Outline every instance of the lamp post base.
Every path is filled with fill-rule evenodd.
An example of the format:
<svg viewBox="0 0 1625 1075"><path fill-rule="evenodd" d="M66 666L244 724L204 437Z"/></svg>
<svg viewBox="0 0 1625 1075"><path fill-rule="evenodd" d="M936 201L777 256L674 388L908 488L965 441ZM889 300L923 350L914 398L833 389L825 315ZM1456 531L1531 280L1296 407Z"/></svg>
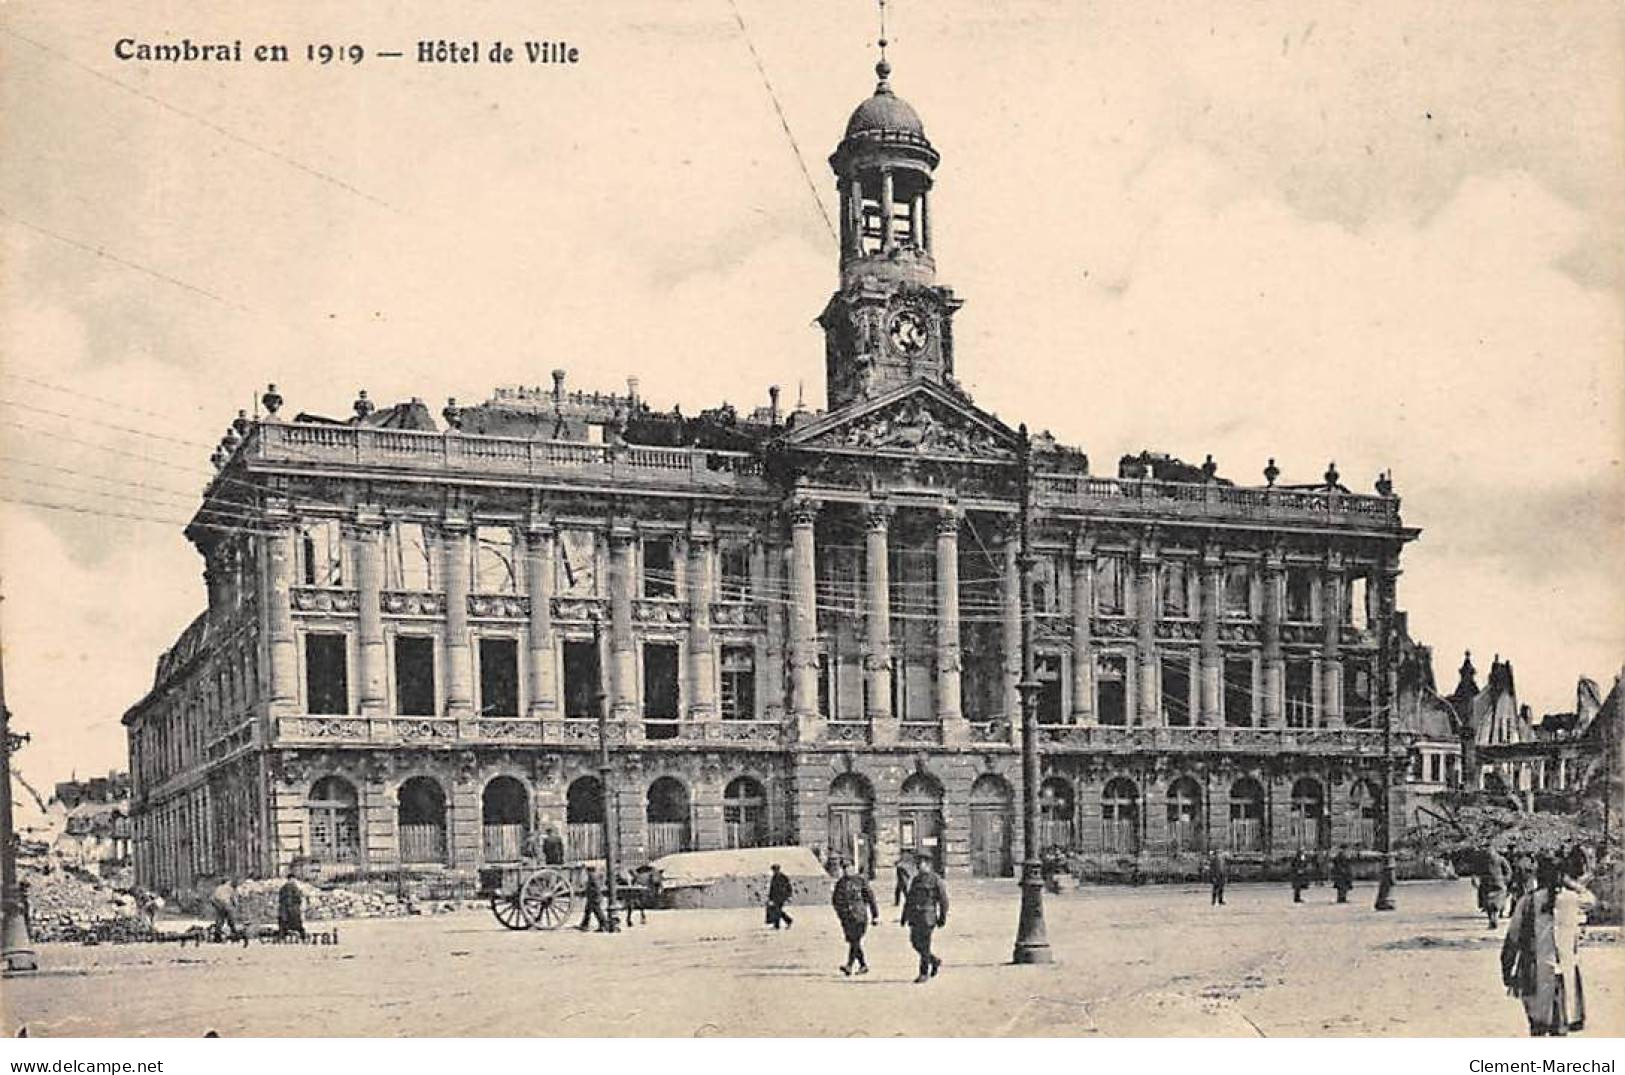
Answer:
<svg viewBox="0 0 1625 1075"><path fill-rule="evenodd" d="M1011 962L1020 965L1048 964L1053 962L1053 954L1048 943L1043 911L1043 880L1041 866L1038 862L1025 862L1022 867L1021 888L1021 903L1018 930Z"/></svg>
<svg viewBox="0 0 1625 1075"><path fill-rule="evenodd" d="M31 944L26 922L20 913L7 908L0 926L0 946L4 946L0 958L0 967L6 975L35 971L38 967L38 961Z"/></svg>
<svg viewBox="0 0 1625 1075"><path fill-rule="evenodd" d="M1392 911L1398 909L1393 896L1393 891L1395 887L1395 875L1393 858L1392 854L1386 854L1383 860L1374 907L1378 911Z"/></svg>

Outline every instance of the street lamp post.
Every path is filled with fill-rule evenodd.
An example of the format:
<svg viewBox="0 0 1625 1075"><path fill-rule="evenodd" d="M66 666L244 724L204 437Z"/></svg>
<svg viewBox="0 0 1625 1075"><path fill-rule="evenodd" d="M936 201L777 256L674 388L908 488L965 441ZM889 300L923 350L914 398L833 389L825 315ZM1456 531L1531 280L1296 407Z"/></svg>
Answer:
<svg viewBox="0 0 1625 1075"><path fill-rule="evenodd" d="M1391 576L1385 574L1379 584L1380 642L1377 657L1377 691L1383 719L1383 742L1381 766L1381 784L1380 825L1378 833L1381 869L1374 907L1376 911L1392 911L1398 908L1393 895L1396 882L1394 853L1392 847L1392 828L1393 726L1398 701L1390 685L1390 663L1398 643L1398 633L1394 618L1394 602Z"/></svg>
<svg viewBox="0 0 1625 1075"><path fill-rule="evenodd" d="M593 697L599 744L599 768L605 866L605 887L607 928L611 932L618 931L618 875L619 871L618 812L610 805L617 800L613 792L613 771L608 744L607 693L604 688L601 624L595 617L593 623L594 652L598 657L598 675Z"/></svg>
<svg viewBox="0 0 1625 1075"><path fill-rule="evenodd" d="M1019 513L1018 583L1021 630L1021 678L1018 685L1021 709L1023 807L1022 817L1024 853L1020 877L1021 905L1012 962L1016 964L1052 963L1053 955L1048 942L1043 910L1043 878L1039 842L1039 770L1036 711L1039 686L1036 675L1033 629L1034 605L1032 588L1035 559L1031 542L1031 443L1025 423L1020 427L1018 450L1020 508Z"/></svg>
<svg viewBox="0 0 1625 1075"><path fill-rule="evenodd" d="M5 704L3 670L0 665L0 949L4 974L12 974L33 971L38 967L18 884L16 855L17 845L12 809L11 754L26 738L12 735L9 725L10 714Z"/></svg>

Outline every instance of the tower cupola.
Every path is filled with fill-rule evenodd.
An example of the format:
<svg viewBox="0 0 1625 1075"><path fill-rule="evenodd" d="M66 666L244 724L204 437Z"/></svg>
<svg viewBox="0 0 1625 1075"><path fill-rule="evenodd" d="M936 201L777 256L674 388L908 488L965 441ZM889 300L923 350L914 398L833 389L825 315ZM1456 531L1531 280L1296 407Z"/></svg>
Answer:
<svg viewBox="0 0 1625 1075"><path fill-rule="evenodd" d="M836 180L840 209L839 288L818 320L826 335L827 399L833 410L919 379L949 384L953 373L952 316L961 304L950 289L936 284L930 201L939 154L927 137L919 112L893 92L883 36L875 91L851 113L842 138L829 161Z"/></svg>

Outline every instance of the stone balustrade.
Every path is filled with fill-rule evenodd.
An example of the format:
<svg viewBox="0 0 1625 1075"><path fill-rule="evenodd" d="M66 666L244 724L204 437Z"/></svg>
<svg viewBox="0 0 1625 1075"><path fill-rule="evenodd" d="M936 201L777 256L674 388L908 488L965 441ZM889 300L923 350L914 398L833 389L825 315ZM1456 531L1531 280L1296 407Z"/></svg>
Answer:
<svg viewBox="0 0 1625 1075"><path fill-rule="evenodd" d="M616 481L678 483L719 489L765 487L760 459L749 453L700 449L592 443L289 422L262 422L252 425L238 453L249 460L282 463L341 464L450 472L513 474L552 477L572 475Z"/></svg>
<svg viewBox="0 0 1625 1075"><path fill-rule="evenodd" d="M1126 479L1042 472L1034 477L1034 498L1038 507L1051 510L1183 518L1248 519L1266 522L1310 521L1394 528L1400 526L1399 498L1341 493L1334 490L1301 490L1272 487L1248 488L1210 483L1180 483L1141 479Z"/></svg>

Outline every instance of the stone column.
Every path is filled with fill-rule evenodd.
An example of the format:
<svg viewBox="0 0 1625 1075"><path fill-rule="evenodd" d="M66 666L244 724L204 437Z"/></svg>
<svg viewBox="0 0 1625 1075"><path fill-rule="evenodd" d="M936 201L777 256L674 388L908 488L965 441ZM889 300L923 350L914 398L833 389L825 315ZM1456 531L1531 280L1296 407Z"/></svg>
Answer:
<svg viewBox="0 0 1625 1075"><path fill-rule="evenodd" d="M882 219L882 247L885 252L890 252L895 246L895 237L893 219L894 176L891 169L884 167L881 171L881 191L880 204Z"/></svg>
<svg viewBox="0 0 1625 1075"><path fill-rule="evenodd" d="M935 653L936 669L936 709L946 743L968 743L969 735L962 709L961 647L960 634L958 539L961 515L957 508L949 507L940 512L936 522L935 601L936 621Z"/></svg>
<svg viewBox="0 0 1625 1075"><path fill-rule="evenodd" d="M789 635L791 684L790 699L791 713L797 724L800 741L815 742L820 736L822 720L828 715L818 712L818 640L815 530L818 508L816 503L801 500L791 507L791 542Z"/></svg>
<svg viewBox="0 0 1625 1075"><path fill-rule="evenodd" d="M1272 549L1266 555L1264 563L1263 600L1261 623L1261 651L1263 666L1263 687L1262 710L1263 726L1278 729L1285 726L1284 685L1284 661L1282 653L1280 624L1284 601L1284 564L1280 549Z"/></svg>
<svg viewBox="0 0 1625 1075"><path fill-rule="evenodd" d="M358 692L360 714L378 719L387 716L388 704L387 676L387 652L384 636L381 604L383 583L382 536L379 524L382 520L358 512L355 522L344 527L344 534L356 572L358 611Z"/></svg>
<svg viewBox="0 0 1625 1075"><path fill-rule="evenodd" d="M466 519L448 517L441 523L440 540L446 607L443 645L446 671L446 695L445 712L448 717L469 718L473 712L472 654L468 618L469 577L470 565L469 525Z"/></svg>
<svg viewBox="0 0 1625 1075"><path fill-rule="evenodd" d="M635 722L641 709L637 695L636 644L633 632L633 593L636 585L634 561L635 532L629 523L616 522L610 530L610 624L609 645L610 651L608 692L612 720Z"/></svg>
<svg viewBox="0 0 1625 1075"><path fill-rule="evenodd" d="M785 593L783 582L783 554L781 546L768 544L759 539L753 545L751 564L752 600L765 618L765 636L761 660L758 664L756 680L762 719L777 722L782 721L786 709L784 673L785 652L784 605L778 598Z"/></svg>
<svg viewBox="0 0 1625 1075"><path fill-rule="evenodd" d="M1013 741L1022 726L1022 715L1019 687L1021 675L1021 606L1019 556L1019 538L1015 520L1011 519L1003 544L1002 637L1004 718L1010 723L1014 733Z"/></svg>
<svg viewBox="0 0 1625 1075"><path fill-rule="evenodd" d="M1072 690L1071 709L1073 722L1080 725L1095 725L1092 619L1095 601L1095 558L1092 542L1081 529L1074 544L1072 567Z"/></svg>
<svg viewBox="0 0 1625 1075"><path fill-rule="evenodd" d="M1323 727L1340 729L1343 725L1341 653L1341 629L1344 592L1341 555L1335 551L1328 555L1322 586L1323 652L1321 695L1322 706L1321 713Z"/></svg>
<svg viewBox="0 0 1625 1075"><path fill-rule="evenodd" d="M1161 724L1156 672L1157 650L1156 643L1156 628L1158 613L1156 599L1155 578L1159 560L1153 547L1146 545L1141 548L1137 566L1137 603L1138 723L1147 726Z"/></svg>
<svg viewBox="0 0 1625 1075"><path fill-rule="evenodd" d="M529 614L527 639L528 709L531 719L540 720L552 719L558 716L557 673L551 618L551 604L555 567L555 532L549 523L537 520L532 522L525 534L525 567Z"/></svg>
<svg viewBox="0 0 1625 1075"><path fill-rule="evenodd" d="M266 636L267 640L269 709L273 716L293 713L299 709L298 654L291 600L295 561L293 529L290 523L273 521L264 545L266 556Z"/></svg>
<svg viewBox="0 0 1625 1075"><path fill-rule="evenodd" d="M1204 553L1201 563L1201 604L1199 719L1196 723L1204 727L1219 727L1224 724L1222 683L1223 669L1219 630L1224 598L1222 558L1217 550L1209 547Z"/></svg>
<svg viewBox="0 0 1625 1075"><path fill-rule="evenodd" d="M698 721L712 721L718 718L715 640L711 627L711 603L714 597L713 574L713 535L708 527L696 525L689 534L686 579L689 610L689 630L687 647L689 690L688 719Z"/></svg>
<svg viewBox="0 0 1625 1075"><path fill-rule="evenodd" d="M847 206L848 210L847 227L847 252L853 255L860 254L862 249L862 197L861 180L855 176L850 180Z"/></svg>
<svg viewBox="0 0 1625 1075"><path fill-rule="evenodd" d="M888 548L890 511L884 504L869 504L865 510L865 595L866 652L864 656L865 678L867 686L867 710L865 715L875 736L883 734L893 717L892 698L892 659Z"/></svg>

